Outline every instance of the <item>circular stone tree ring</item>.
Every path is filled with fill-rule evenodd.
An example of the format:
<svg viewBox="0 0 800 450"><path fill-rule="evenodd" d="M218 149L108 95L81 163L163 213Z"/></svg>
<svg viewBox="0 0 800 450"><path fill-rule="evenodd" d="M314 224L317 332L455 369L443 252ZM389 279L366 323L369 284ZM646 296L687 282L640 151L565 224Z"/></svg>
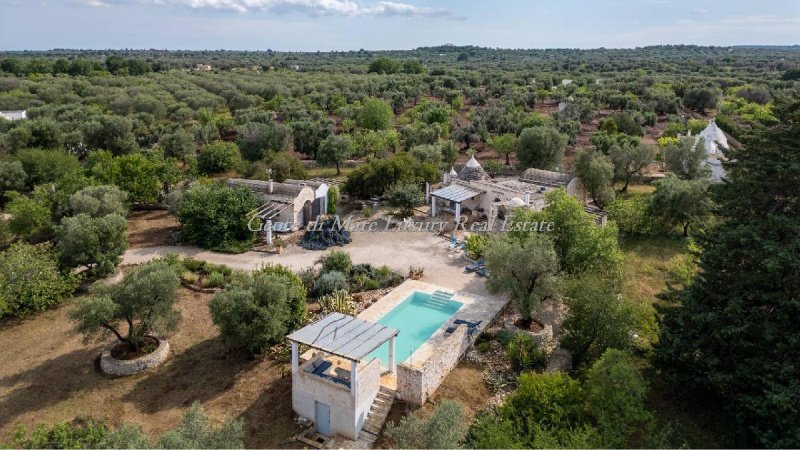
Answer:
<svg viewBox="0 0 800 450"><path fill-rule="evenodd" d="M102 371L108 375L117 376L127 376L141 373L162 364L168 357L170 348L168 340L151 337L157 341L158 345L155 350L145 355L130 359L118 359L112 356L112 350L119 344L115 343L106 347L103 351L100 358L100 366Z"/></svg>

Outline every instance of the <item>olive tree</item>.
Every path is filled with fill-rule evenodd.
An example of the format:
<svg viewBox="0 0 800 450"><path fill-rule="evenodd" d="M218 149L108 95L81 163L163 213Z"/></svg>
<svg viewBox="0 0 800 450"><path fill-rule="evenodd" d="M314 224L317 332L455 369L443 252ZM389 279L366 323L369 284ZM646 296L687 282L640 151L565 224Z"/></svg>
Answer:
<svg viewBox="0 0 800 450"><path fill-rule="evenodd" d="M558 270L558 259L551 239L543 234L532 233L520 240L503 235L491 239L485 253L486 266L490 271L487 287L491 293L504 293L509 295L517 310L526 320L531 318L532 313L542 301L556 294L556 274Z"/></svg>
<svg viewBox="0 0 800 450"><path fill-rule="evenodd" d="M82 334L85 342L106 339L113 334L119 341L128 345L131 351L138 351L145 342L145 338L154 334L160 335L175 330L180 320L181 314L175 306L180 281L175 267L168 260L155 260L138 267L126 275L123 281L117 284L98 282L92 286L90 296L80 299L75 307L70 313L70 318L76 325L76 331Z"/></svg>
<svg viewBox="0 0 800 450"><path fill-rule="evenodd" d="M411 414L405 417L397 424L388 424L385 435L394 441L394 447L402 449L413 449L459 448L466 435L468 428L468 422L460 403L450 400L446 400L436 407L432 414L425 416L417 412Z"/></svg>
<svg viewBox="0 0 800 450"><path fill-rule="evenodd" d="M424 196L419 185L414 183L399 183L390 187L385 196L387 203L391 206L400 209L395 215L402 219L409 217L413 215L413 209L424 202Z"/></svg>
<svg viewBox="0 0 800 450"><path fill-rule="evenodd" d="M362 108L358 114L357 120L360 127L370 130L382 130L390 128L393 114L392 107L386 101L375 98L371 98L364 101Z"/></svg>
<svg viewBox="0 0 800 450"><path fill-rule="evenodd" d="M112 185L102 185L100 186L92 186L81 189L69 197L69 204L71 211L75 214L85 213L95 218L104 216L110 214L117 214L123 217L127 215L127 207L125 203L127 199L127 193Z"/></svg>
<svg viewBox="0 0 800 450"><path fill-rule="evenodd" d="M322 164L334 164L336 168L336 174L340 175L340 164L352 153L352 142L348 135L331 135L321 142L316 158Z"/></svg>
<svg viewBox="0 0 800 450"><path fill-rule="evenodd" d="M126 220L118 214L109 214L102 217L93 217L86 213L82 213L75 216L64 218L59 226L55 227L55 241L61 264L65 267L86 267L91 275L100 276L113 272L120 260L127 247L125 232L127 225Z"/></svg>
<svg viewBox="0 0 800 450"><path fill-rule="evenodd" d="M598 206L603 207L609 202L614 199L613 179L614 173L614 167L609 157L599 151L591 149L587 149L579 152L576 164L576 173L594 201Z"/></svg>
<svg viewBox="0 0 800 450"><path fill-rule="evenodd" d="M558 167L561 163L568 140L568 136L551 127L543 126L534 126L534 127L523 129L517 140L517 157L521 168L529 168L529 167L552 170Z"/></svg>

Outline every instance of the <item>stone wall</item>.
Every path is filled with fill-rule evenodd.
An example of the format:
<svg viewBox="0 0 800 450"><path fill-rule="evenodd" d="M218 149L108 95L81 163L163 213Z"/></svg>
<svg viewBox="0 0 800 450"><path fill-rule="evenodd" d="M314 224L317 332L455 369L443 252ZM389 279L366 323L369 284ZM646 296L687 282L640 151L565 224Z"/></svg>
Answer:
<svg viewBox="0 0 800 450"><path fill-rule="evenodd" d="M453 333L437 345L436 352L421 364L412 366L404 363L397 366L397 395L401 400L418 405L423 405L439 386L444 379L457 364L465 353L471 343L467 336L467 327L462 325Z"/></svg>
<svg viewBox="0 0 800 450"><path fill-rule="evenodd" d="M102 352L100 360L101 369L104 373L115 376L125 376L137 374L159 365L165 361L169 354L169 343L164 339L158 339L159 345L156 350L148 354L138 358L127 360L120 360L116 359L111 356L111 349L116 343L108 347Z"/></svg>

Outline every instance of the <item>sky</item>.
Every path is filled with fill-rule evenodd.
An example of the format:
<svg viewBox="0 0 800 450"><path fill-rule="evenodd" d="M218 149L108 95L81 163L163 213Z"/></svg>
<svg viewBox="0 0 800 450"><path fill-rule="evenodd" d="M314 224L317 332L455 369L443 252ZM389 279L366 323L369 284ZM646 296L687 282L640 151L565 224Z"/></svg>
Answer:
<svg viewBox="0 0 800 450"><path fill-rule="evenodd" d="M660 44L735 45L783 45L800 44L800 0L390 0L0 0L0 50L43 50L57 48L86 49L203 49L307 51L412 49L417 47L447 44L508 48L624 48Z"/></svg>

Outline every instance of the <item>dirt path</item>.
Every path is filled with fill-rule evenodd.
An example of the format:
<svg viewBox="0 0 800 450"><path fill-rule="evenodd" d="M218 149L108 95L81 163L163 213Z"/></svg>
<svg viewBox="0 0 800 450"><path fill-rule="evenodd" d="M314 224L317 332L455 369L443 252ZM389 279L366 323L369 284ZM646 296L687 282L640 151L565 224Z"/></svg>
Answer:
<svg viewBox="0 0 800 450"><path fill-rule="evenodd" d="M354 232L352 243L338 249L347 251L355 263L370 263L374 265L386 265L404 274L411 265L424 267L424 281L456 290L462 290L485 296L490 294L486 291L484 280L472 274L466 274L462 271L467 264L461 255L455 255L448 251L449 242L430 233L422 233L378 232L374 233ZM218 264L224 264L239 270L252 270L269 263L280 263L297 271L310 266L322 255L329 251L309 251L296 246L288 248L280 255L257 252L250 252L236 255L219 253L203 250L196 247L176 246L161 246L157 247L129 249L124 255L122 265L137 264L171 253L189 256Z"/></svg>

